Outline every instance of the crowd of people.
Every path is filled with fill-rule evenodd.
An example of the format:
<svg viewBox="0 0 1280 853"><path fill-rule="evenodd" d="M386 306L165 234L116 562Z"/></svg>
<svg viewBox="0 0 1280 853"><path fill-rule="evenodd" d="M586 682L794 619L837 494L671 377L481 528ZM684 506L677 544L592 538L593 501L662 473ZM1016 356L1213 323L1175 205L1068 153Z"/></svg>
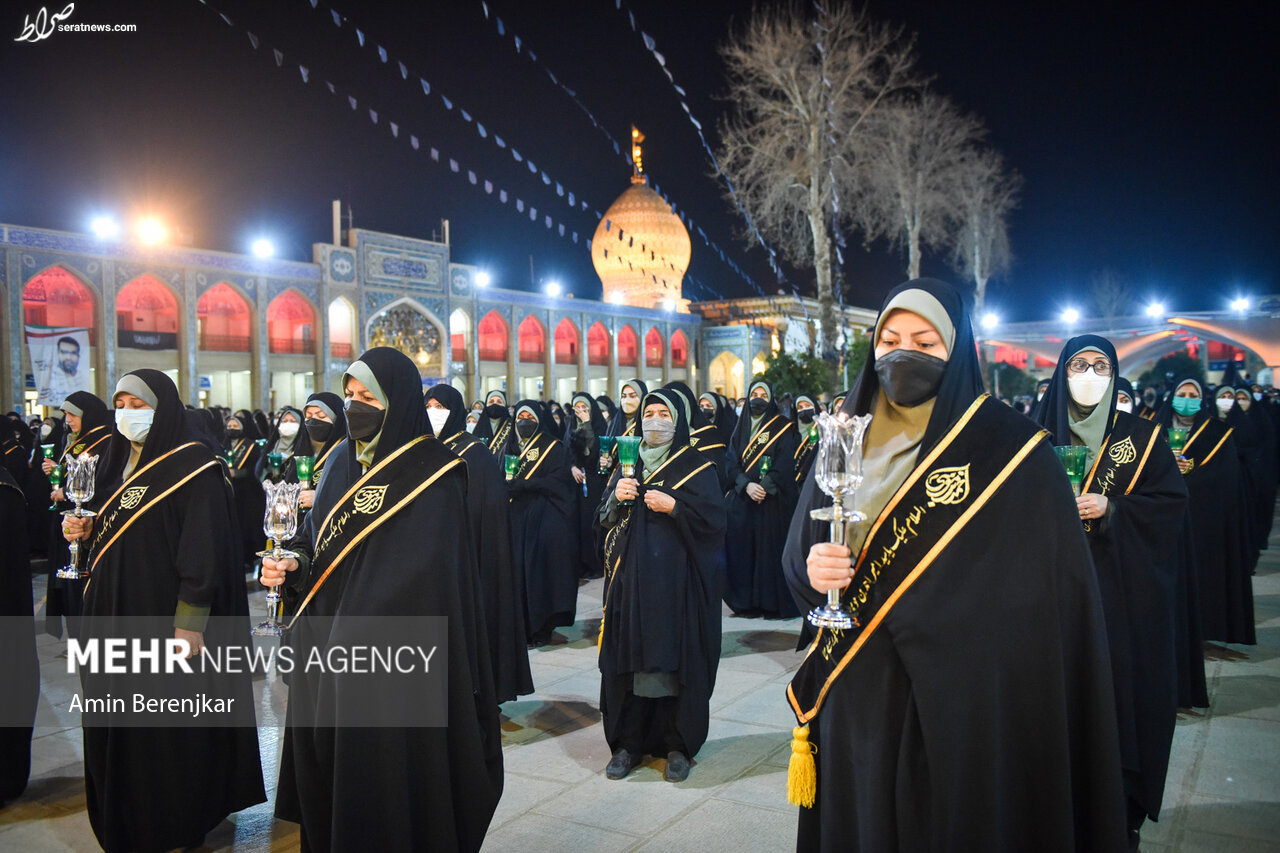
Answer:
<svg viewBox="0 0 1280 853"><path fill-rule="evenodd" d="M1122 377L1114 345L1096 334L1071 338L1034 399L1000 401L986 394L972 328L959 292L946 283L920 278L890 292L873 327L872 353L851 389L781 389L753 380L744 399L630 378L613 398L578 392L569 401L513 400L498 388L470 404L450 385L423 386L413 361L393 348L371 348L350 365L339 388L272 412L184 407L168 376L146 368L122 376L109 400L76 391L55 414L30 424L11 412L0 437L5 625L31 613L31 555L49 565L43 629L54 636L114 636L128 617L148 617L195 652L248 635L246 576L283 591L284 642L299 650L326 648L366 616L447 616L448 726L372 727L301 713L322 702L343 709L342 686L321 676L292 677L274 813L300 825L303 849L478 849L503 790L499 705L535 691L528 650L554 644L555 630L575 623L580 583L603 577L604 614L599 631L600 703L610 779L622 779L648 755L665 760L664 778L681 783L706 739L720 653L722 616L794 620L838 589L855 627L796 630L804 657L786 694L795 716L800 795L799 850L982 849L1120 850L1135 847L1143 821L1158 819L1177 708L1206 707L1203 642L1255 643L1250 575L1269 536L1278 476L1278 393L1228 377L1215 388L1194 377L1139 391ZM224 816L266 799L252 719L240 727L166 729L84 725L86 804L93 830L105 850L164 850L198 843ZM811 476L821 416L868 415L861 486L845 503L859 516L839 545L810 513L832 503ZM264 481L300 483L300 521L287 558L261 557ZM92 517L63 517L73 505L49 477L69 460L98 456ZM6 682L36 705L35 626L6 636ZM0 801L19 796L28 778L30 730L5 729ZM1086 472L1075 493L1054 448L1083 447ZM73 541L91 570L89 581L57 578Z"/></svg>

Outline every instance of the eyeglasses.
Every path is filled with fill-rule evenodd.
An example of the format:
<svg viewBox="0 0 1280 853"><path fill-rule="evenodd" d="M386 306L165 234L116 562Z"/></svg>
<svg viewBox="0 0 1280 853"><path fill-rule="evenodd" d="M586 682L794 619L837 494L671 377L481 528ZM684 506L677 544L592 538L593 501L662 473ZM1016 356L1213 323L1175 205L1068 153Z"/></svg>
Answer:
<svg viewBox="0 0 1280 853"><path fill-rule="evenodd" d="M1113 368L1109 361L1103 360L1093 363L1089 362L1083 358L1076 358L1067 363L1067 369L1070 374L1081 374L1092 368L1097 376L1110 376Z"/></svg>

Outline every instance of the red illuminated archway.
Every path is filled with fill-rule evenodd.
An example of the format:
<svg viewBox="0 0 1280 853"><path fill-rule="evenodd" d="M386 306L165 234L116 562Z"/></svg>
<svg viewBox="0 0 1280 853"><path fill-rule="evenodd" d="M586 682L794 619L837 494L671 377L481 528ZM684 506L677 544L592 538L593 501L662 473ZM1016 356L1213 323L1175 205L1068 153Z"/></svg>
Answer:
<svg viewBox="0 0 1280 853"><path fill-rule="evenodd" d="M197 313L199 329L199 350L249 352L250 344L251 318L249 304L241 294L225 282L220 282L203 294L197 302Z"/></svg>
<svg viewBox="0 0 1280 853"><path fill-rule="evenodd" d="M151 275L143 275L130 282L119 291L116 300L117 332L117 345L123 348L145 349L149 350L176 349L179 311L177 297L163 282Z"/></svg>
<svg viewBox="0 0 1280 853"><path fill-rule="evenodd" d="M544 362L546 345L544 327L536 318L530 315L523 320L517 328L519 358L522 363L540 363Z"/></svg>
<svg viewBox="0 0 1280 853"><path fill-rule="evenodd" d="M688 343L687 338L682 330L678 329L672 333L670 342L671 352L671 361L673 367L685 368L688 362Z"/></svg>
<svg viewBox="0 0 1280 853"><path fill-rule="evenodd" d="M656 327L652 327L646 335L645 342L645 354L646 364L651 365L661 365L663 361L663 337Z"/></svg>
<svg viewBox="0 0 1280 853"><path fill-rule="evenodd" d="M555 335L555 364L577 364L579 341L577 327L566 317L556 326Z"/></svg>
<svg viewBox="0 0 1280 853"><path fill-rule="evenodd" d="M270 353L291 354L314 354L316 313L312 305L297 291L289 289L277 296L268 306L267 317L269 348Z"/></svg>
<svg viewBox="0 0 1280 853"><path fill-rule="evenodd" d="M602 323L597 321L589 329L587 334L588 364L595 366L607 366L609 355L609 334L606 328Z"/></svg>
<svg viewBox="0 0 1280 853"><path fill-rule="evenodd" d="M478 334L479 356L482 361L506 361L508 352L508 328L505 321L497 311L491 311L480 320L478 327Z"/></svg>
<svg viewBox="0 0 1280 853"><path fill-rule="evenodd" d="M618 365L623 366L637 366L638 338L636 332L628 325L623 325L619 330L617 337Z"/></svg>
<svg viewBox="0 0 1280 853"><path fill-rule="evenodd" d="M54 266L33 277L23 289L23 316L25 324L36 326L88 328L90 345L96 343L95 306L93 292L64 267Z"/></svg>

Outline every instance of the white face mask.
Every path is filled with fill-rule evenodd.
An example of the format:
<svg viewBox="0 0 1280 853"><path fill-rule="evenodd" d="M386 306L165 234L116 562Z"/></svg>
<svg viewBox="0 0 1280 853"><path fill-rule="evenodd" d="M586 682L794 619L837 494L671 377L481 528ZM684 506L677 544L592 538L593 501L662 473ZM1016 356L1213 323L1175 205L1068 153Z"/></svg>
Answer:
<svg viewBox="0 0 1280 853"><path fill-rule="evenodd" d="M1090 369L1085 373L1068 377L1068 385L1071 396L1079 405L1088 407L1097 405L1104 397L1110 386L1111 382L1111 376L1098 376Z"/></svg>
<svg viewBox="0 0 1280 853"><path fill-rule="evenodd" d="M436 408L432 407L427 409L427 415L433 431L438 438L444 438L442 431L451 413L449 409L445 408Z"/></svg>
<svg viewBox="0 0 1280 853"><path fill-rule="evenodd" d="M1254 392L1252 396L1254 400L1258 401L1262 400L1264 396L1262 392Z"/></svg>
<svg viewBox="0 0 1280 853"><path fill-rule="evenodd" d="M119 432L132 442L139 443L145 441L151 427L154 416L154 409L135 409L117 408L115 411L116 425Z"/></svg>
<svg viewBox="0 0 1280 853"><path fill-rule="evenodd" d="M472 421L468 421L466 424L466 432L473 433L476 426L476 422Z"/></svg>
<svg viewBox="0 0 1280 853"><path fill-rule="evenodd" d="M621 401L621 408L624 413L628 415L633 414L639 407L639 397L624 397Z"/></svg>
<svg viewBox="0 0 1280 853"><path fill-rule="evenodd" d="M1235 403L1235 397L1223 397L1215 399L1216 405L1219 412L1225 414L1230 411Z"/></svg>
<svg viewBox="0 0 1280 853"><path fill-rule="evenodd" d="M40 433L41 437L46 437L50 435L52 431L52 426L48 424L43 424L40 428Z"/></svg>
<svg viewBox="0 0 1280 853"><path fill-rule="evenodd" d="M295 422L280 422L278 429L281 436L285 438L292 438L296 436L299 430L299 424Z"/></svg>
<svg viewBox="0 0 1280 853"><path fill-rule="evenodd" d="M1132 401L1117 402L1117 410L1127 413L1132 413L1133 407Z"/></svg>

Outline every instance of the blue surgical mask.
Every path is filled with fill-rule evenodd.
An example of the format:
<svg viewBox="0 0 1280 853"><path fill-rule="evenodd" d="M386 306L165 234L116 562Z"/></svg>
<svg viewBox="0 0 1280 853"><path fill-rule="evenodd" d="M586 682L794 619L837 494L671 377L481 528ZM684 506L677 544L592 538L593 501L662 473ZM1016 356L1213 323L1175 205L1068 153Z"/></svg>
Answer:
<svg viewBox="0 0 1280 853"><path fill-rule="evenodd" d="M1189 417L1194 415L1201 410L1201 399L1188 397L1174 397L1172 400L1172 407L1177 414L1183 417Z"/></svg>

